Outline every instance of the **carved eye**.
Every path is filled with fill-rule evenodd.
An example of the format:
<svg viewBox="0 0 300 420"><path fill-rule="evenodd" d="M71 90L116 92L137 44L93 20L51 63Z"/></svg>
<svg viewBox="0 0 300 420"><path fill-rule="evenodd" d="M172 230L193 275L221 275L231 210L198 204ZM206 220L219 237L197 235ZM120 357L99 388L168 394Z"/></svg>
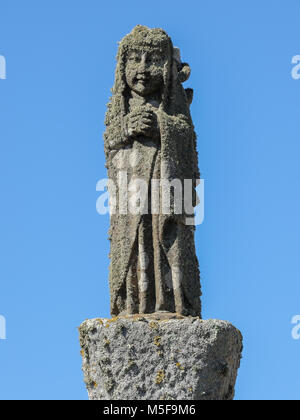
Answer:
<svg viewBox="0 0 300 420"><path fill-rule="evenodd" d="M133 54L129 56L129 61L134 62L138 62L140 61L140 57L136 54Z"/></svg>
<svg viewBox="0 0 300 420"><path fill-rule="evenodd" d="M159 55L153 55L151 61L156 64L159 64L163 62L163 57L162 57Z"/></svg>

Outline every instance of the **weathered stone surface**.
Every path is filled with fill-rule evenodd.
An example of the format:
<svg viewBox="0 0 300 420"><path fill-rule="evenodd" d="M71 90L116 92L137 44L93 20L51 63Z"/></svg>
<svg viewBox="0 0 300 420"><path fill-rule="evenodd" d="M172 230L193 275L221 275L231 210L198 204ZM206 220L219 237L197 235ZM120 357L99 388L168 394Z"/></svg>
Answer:
<svg viewBox="0 0 300 420"><path fill-rule="evenodd" d="M80 339L82 350L84 374L90 400L120 400L170 400L228 400L234 397L234 387L242 349L242 338L240 332L227 322L215 320L201 321L201 297L200 275L194 240L194 209L197 204L196 186L200 178L196 137L190 111L194 91L181 85L190 77L190 66L181 60L179 49L174 47L170 38L163 29L151 29L138 25L119 44L114 85L105 120L104 146L109 183L111 222L109 237L111 242L110 253L110 275L111 315L117 318L87 320L80 327Z"/></svg>
<svg viewBox="0 0 300 420"><path fill-rule="evenodd" d="M121 317L110 319L98 319L86 320L79 328L84 377L90 400L99 400L231 400L234 395L234 388L242 350L242 337L240 332L228 322L216 320L202 320L198 317L164 316L157 316L153 314Z"/></svg>
<svg viewBox="0 0 300 420"><path fill-rule="evenodd" d="M201 292L199 270L194 241L194 208L197 203L196 186L200 177L195 132L189 108L193 97L193 89L186 89L181 85L190 77L190 65L181 61L179 49L174 47L170 38L161 28L152 29L138 25L119 44L114 86L106 114L104 144L109 183L108 188L111 200L110 255L110 277L111 315L147 314L159 311L177 312L183 315L201 316Z"/></svg>

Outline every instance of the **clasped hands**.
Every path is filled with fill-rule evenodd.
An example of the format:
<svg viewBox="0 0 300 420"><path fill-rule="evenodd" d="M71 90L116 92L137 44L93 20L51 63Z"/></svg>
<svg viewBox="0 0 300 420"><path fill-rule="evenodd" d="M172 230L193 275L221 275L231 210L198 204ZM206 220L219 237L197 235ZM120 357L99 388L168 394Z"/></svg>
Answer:
<svg viewBox="0 0 300 420"><path fill-rule="evenodd" d="M155 138L159 137L159 130L157 118L156 114L148 108L144 107L139 107L130 112L126 117L126 129L127 133L130 138L135 138L141 136Z"/></svg>

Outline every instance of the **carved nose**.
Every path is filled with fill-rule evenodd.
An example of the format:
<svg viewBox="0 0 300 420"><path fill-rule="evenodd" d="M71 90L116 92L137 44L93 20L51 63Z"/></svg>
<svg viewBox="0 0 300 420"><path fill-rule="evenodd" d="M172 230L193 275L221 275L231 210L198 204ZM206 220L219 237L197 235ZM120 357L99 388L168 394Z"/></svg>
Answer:
<svg viewBox="0 0 300 420"><path fill-rule="evenodd" d="M147 67L146 62L147 57L146 54L143 54L141 60L140 65L139 67L140 71L145 71Z"/></svg>

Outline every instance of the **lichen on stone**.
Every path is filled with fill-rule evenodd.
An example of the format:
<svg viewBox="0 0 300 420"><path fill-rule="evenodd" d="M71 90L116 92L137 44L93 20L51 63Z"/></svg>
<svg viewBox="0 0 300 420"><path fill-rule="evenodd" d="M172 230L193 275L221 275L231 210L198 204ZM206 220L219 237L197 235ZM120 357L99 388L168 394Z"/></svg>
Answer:
<svg viewBox="0 0 300 420"><path fill-rule="evenodd" d="M165 376L165 374L163 370L159 370L157 373L155 380L156 385L157 384L161 384L164 380Z"/></svg>

